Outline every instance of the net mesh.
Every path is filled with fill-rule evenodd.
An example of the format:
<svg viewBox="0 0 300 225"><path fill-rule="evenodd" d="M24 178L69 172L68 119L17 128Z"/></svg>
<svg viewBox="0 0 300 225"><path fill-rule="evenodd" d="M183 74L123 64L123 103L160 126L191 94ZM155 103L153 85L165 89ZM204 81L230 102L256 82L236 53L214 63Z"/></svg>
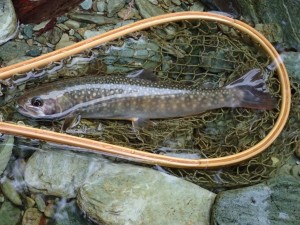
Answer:
<svg viewBox="0 0 300 225"><path fill-rule="evenodd" d="M213 158L231 155L247 149L262 140L268 133L275 123L279 112L280 98L280 87L276 72L265 69L272 62L261 47L247 35L234 28L213 22L191 20L166 24L130 34L95 48L31 72L13 77L11 81L16 87L13 92L8 89L1 102L9 102L4 107L6 112L12 111L9 95L22 93L24 87L29 88L35 87L37 82L45 83L60 79L77 76L94 75L103 76L113 74L123 75L131 71L143 68L153 70L159 80L179 82L201 88L218 88L240 77L248 71L254 68L258 68L268 75L267 85L270 92L278 100L277 109L265 111L240 108L226 108L209 111L199 115L185 118L178 118L154 120L150 124L136 132L132 128L132 124L128 121L100 120L91 120L83 119L77 127L66 131L71 134L154 153L187 158ZM202 170L157 168L180 177L207 188L228 188L256 183L272 176L278 167L287 159L295 145L299 146L299 135L296 131L299 127L299 85L295 80L293 84L293 109L289 121L282 134L271 147L256 157L239 165L217 170ZM34 122L14 114L7 113L5 120L21 120L33 126L57 131L61 129L62 121L57 121L52 123Z"/></svg>

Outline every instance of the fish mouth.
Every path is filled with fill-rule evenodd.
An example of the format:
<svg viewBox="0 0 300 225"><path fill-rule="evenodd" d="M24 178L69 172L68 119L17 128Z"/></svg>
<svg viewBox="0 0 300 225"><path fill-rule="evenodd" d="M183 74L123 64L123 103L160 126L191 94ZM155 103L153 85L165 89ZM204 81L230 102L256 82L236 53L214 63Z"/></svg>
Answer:
<svg viewBox="0 0 300 225"><path fill-rule="evenodd" d="M24 116L34 118L39 118L39 117L36 111L32 109L25 106L26 107L19 105L17 105L16 108L18 112L19 113Z"/></svg>

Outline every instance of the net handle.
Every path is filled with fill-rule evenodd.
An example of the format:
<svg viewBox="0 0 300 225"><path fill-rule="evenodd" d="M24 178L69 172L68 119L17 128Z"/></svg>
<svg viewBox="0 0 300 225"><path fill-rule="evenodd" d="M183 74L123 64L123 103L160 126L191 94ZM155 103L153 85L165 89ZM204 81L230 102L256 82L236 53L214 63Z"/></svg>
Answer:
<svg viewBox="0 0 300 225"><path fill-rule="evenodd" d="M4 122L0 122L0 132L35 139L40 139L46 141L89 149L116 156L148 164L179 168L200 168L207 169L233 165L249 159L264 151L268 147L269 147L278 136L284 127L288 118L291 102L291 97L290 84L286 69L279 55L270 42L261 34L253 28L243 22L231 18L216 14L204 12L180 12L176 13L166 14L142 20L136 22L110 31L55 51L42 55L38 57L5 67L0 69L0 79L6 79L16 74L27 72L35 68L40 68L53 62L61 60L65 58L116 39L125 35L161 24L183 20L199 20L212 21L227 25L236 29L248 35L261 46L274 62L276 66L281 88L281 99L280 112L276 122L271 130L264 139L250 148L239 153L228 156L208 159L186 159L178 158L151 153L92 140L40 129L19 125Z"/></svg>

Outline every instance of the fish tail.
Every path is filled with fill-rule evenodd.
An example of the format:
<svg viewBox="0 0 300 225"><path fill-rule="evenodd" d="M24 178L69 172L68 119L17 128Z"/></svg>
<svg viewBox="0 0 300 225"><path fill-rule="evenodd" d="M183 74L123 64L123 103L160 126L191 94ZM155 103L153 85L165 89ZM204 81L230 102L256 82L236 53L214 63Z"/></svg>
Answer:
<svg viewBox="0 0 300 225"><path fill-rule="evenodd" d="M267 88L264 77L262 76L261 75L261 71L258 69L253 69L240 78L226 86L227 89L234 88L241 90L241 93L238 106L240 107L260 109L271 109L275 107L276 106L276 102L275 100L270 94L267 90Z"/></svg>

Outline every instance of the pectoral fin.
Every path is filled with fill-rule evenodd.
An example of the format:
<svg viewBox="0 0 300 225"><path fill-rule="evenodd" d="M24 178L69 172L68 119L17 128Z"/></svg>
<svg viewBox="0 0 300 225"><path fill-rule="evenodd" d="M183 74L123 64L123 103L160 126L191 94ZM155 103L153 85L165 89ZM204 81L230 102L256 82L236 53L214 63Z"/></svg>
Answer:
<svg viewBox="0 0 300 225"><path fill-rule="evenodd" d="M81 120L81 116L78 114L74 114L72 113L68 115L65 119L61 129L62 131L66 131L68 128L72 128L79 124L80 120Z"/></svg>
<svg viewBox="0 0 300 225"><path fill-rule="evenodd" d="M142 118L133 118L131 119L134 131L137 131L150 125L151 123L152 122L148 119Z"/></svg>

